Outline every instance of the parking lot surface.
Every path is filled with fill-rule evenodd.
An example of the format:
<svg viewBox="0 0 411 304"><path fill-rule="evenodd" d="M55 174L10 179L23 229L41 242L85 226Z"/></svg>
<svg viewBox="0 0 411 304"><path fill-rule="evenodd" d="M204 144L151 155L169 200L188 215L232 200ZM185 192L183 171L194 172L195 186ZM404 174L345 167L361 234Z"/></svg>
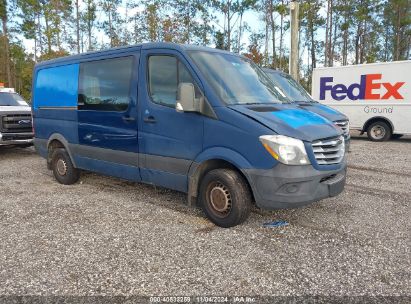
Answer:
<svg viewBox="0 0 411 304"><path fill-rule="evenodd" d="M37 156L33 148L24 149L0 147L0 295L279 295L318 295L351 296L365 295L410 296L411 284L410 257L411 139L407 138L383 143L375 143L357 137L352 140L346 189L341 195L315 203L307 207L291 210L263 211L256 208L246 223L231 229L222 229L211 224L198 209L186 207L185 194L84 172L79 183L71 187L58 184L46 167L45 160ZM272 220L286 220L290 225L278 228L264 228L261 224Z"/></svg>

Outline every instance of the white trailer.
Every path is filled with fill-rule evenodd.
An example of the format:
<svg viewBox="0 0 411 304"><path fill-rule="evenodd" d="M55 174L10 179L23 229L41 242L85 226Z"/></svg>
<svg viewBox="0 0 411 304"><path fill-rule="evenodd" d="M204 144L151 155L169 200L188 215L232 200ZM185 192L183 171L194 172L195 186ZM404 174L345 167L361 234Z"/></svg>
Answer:
<svg viewBox="0 0 411 304"><path fill-rule="evenodd" d="M315 100L332 107L348 116L351 129L367 132L368 137L374 141L384 141L393 137L397 138L407 134L411 134L411 60L385 63L366 64L338 67L318 68L314 69L312 80L312 96Z"/></svg>

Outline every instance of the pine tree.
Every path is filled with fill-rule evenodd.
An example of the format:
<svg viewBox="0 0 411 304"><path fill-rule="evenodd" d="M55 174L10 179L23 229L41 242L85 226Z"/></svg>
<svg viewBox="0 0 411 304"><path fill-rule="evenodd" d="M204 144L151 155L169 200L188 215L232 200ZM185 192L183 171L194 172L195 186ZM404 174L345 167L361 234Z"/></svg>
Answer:
<svg viewBox="0 0 411 304"><path fill-rule="evenodd" d="M13 86L12 77L11 79L10 60L9 40L8 21L8 4L6 0L0 0L0 17L2 24L2 30L4 47L5 53L4 60L5 72L6 70L7 84L9 86Z"/></svg>

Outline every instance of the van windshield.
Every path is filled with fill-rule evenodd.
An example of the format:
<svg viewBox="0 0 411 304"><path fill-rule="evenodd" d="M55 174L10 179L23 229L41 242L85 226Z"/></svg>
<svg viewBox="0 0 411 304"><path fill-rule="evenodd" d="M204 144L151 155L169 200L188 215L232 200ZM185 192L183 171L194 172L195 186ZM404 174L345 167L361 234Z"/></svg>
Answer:
<svg viewBox="0 0 411 304"><path fill-rule="evenodd" d="M0 106L28 106L28 105L21 96L16 93L2 92L0 92Z"/></svg>
<svg viewBox="0 0 411 304"><path fill-rule="evenodd" d="M256 104L279 103L289 103L290 101L276 90L275 86L271 79L256 65L250 60L239 56L223 53L199 51L190 51L189 54L208 82L213 88L221 100L227 104L231 105L238 104Z"/></svg>
<svg viewBox="0 0 411 304"><path fill-rule="evenodd" d="M288 97L294 102L308 102L313 103L315 102L302 86L293 79L290 75L283 73L273 72L267 71L267 73L278 86L284 93Z"/></svg>

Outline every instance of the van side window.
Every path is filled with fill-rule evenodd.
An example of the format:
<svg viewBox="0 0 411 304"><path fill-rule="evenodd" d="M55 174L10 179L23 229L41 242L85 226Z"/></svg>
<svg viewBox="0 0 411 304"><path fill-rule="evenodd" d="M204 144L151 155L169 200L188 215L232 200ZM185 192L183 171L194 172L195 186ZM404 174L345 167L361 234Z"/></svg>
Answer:
<svg viewBox="0 0 411 304"><path fill-rule="evenodd" d="M78 94L78 110L116 111L123 111L127 110L130 100L130 85L133 67L133 57L124 57L122 58L116 58L80 63L79 87Z"/></svg>
<svg viewBox="0 0 411 304"><path fill-rule="evenodd" d="M149 91L153 102L167 106L175 107L177 96L177 89L179 84L183 82L193 83L195 87L196 97L200 99L201 93L187 69L176 57L163 55L154 55L149 57L148 66Z"/></svg>

